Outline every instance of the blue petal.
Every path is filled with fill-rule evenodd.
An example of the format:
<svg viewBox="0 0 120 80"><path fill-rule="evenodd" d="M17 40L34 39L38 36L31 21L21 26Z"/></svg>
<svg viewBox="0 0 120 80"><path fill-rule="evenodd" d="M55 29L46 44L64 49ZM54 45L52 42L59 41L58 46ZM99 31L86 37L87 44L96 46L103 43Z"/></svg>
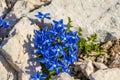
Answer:
<svg viewBox="0 0 120 80"><path fill-rule="evenodd" d="M61 24L63 24L63 19L62 19L58 22Z"/></svg>
<svg viewBox="0 0 120 80"><path fill-rule="evenodd" d="M41 75L42 79L45 78L47 78L47 75Z"/></svg>
<svg viewBox="0 0 120 80"><path fill-rule="evenodd" d="M38 15L42 16L43 15L42 12L38 12Z"/></svg>
<svg viewBox="0 0 120 80"><path fill-rule="evenodd" d="M53 66L48 69L49 71L54 70L54 67Z"/></svg>
<svg viewBox="0 0 120 80"><path fill-rule="evenodd" d="M59 68L56 68L56 73L59 74Z"/></svg>

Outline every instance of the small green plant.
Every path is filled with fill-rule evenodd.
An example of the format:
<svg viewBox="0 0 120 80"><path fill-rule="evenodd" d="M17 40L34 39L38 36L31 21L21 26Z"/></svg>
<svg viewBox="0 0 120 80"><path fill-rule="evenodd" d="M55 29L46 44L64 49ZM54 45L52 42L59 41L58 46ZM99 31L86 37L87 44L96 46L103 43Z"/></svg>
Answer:
<svg viewBox="0 0 120 80"><path fill-rule="evenodd" d="M100 45L101 44L97 42L97 34L93 34L89 36L90 37L84 38L81 37L81 39L78 44L79 49L81 53L84 53L88 54L92 52L93 51L94 52L98 52L100 54L105 54L105 51L101 50ZM78 35L80 36L82 36L82 30L79 26Z"/></svg>
<svg viewBox="0 0 120 80"><path fill-rule="evenodd" d="M80 26L77 33L77 34L80 38L80 40L78 44L79 49L80 53L86 53L87 54L93 52L91 51L97 52L101 54L105 54L105 51L101 50L100 45L101 44L97 42L97 34L93 34L86 38L83 38L82 35L82 30ZM72 23L72 21L70 17L68 17L68 25L67 23L68 27L67 31L69 34L70 28L72 28L73 27L71 23Z"/></svg>

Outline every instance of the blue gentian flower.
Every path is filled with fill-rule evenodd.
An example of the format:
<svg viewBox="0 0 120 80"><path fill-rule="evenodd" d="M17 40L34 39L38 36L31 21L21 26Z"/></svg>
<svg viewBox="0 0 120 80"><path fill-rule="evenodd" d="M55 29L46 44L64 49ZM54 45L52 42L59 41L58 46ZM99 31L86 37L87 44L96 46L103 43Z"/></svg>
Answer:
<svg viewBox="0 0 120 80"><path fill-rule="evenodd" d="M45 47L39 44L37 44L36 46L35 44L36 53L39 54L44 52L45 48Z"/></svg>
<svg viewBox="0 0 120 80"><path fill-rule="evenodd" d="M70 56L66 56L66 57L60 60L63 65L66 65L68 66L74 63L71 62L71 60Z"/></svg>
<svg viewBox="0 0 120 80"><path fill-rule="evenodd" d="M50 65L51 65L49 69L48 70L50 71L55 70L58 75L60 71L60 68L62 65L61 66L60 61L59 63L57 59L50 61Z"/></svg>
<svg viewBox="0 0 120 80"><path fill-rule="evenodd" d="M62 68L62 72L66 72L66 73L70 74L70 70L68 66L63 65Z"/></svg>
<svg viewBox="0 0 120 80"><path fill-rule="evenodd" d="M31 80L42 80L48 77L46 75L42 75L38 70L36 73L36 74L31 76Z"/></svg>
<svg viewBox="0 0 120 80"><path fill-rule="evenodd" d="M63 23L63 19L62 19L58 21L53 20L54 25L53 28L55 28L57 32L59 32L63 30L67 29L68 26L67 25Z"/></svg>
<svg viewBox="0 0 120 80"><path fill-rule="evenodd" d="M56 44L53 50L52 50L54 53L54 55L57 59L59 56L60 55L62 54L65 58L66 54L63 50L63 47L57 44Z"/></svg>
<svg viewBox="0 0 120 80"><path fill-rule="evenodd" d="M66 31L67 30L63 30L61 35L60 36L61 42L65 43L66 42L67 44L69 36L68 35Z"/></svg>
<svg viewBox="0 0 120 80"><path fill-rule="evenodd" d="M9 28L10 26L9 22L3 20L1 16L0 19L0 27Z"/></svg>
<svg viewBox="0 0 120 80"><path fill-rule="evenodd" d="M69 74L70 72L69 65L71 65L72 64L70 59L69 56L64 57L66 58L60 60L62 65L62 72L65 72Z"/></svg>
<svg viewBox="0 0 120 80"><path fill-rule="evenodd" d="M50 13L47 13L43 14L42 12L38 12L37 16L36 14L35 16L41 20L44 20L45 18L48 19L52 19L50 17Z"/></svg>
<svg viewBox="0 0 120 80"><path fill-rule="evenodd" d="M41 63L42 63L46 64L46 68L49 68L50 66L50 61L52 60L44 55L43 57L44 58L38 61Z"/></svg>
<svg viewBox="0 0 120 80"><path fill-rule="evenodd" d="M79 37L77 36L77 32L72 32L71 30L69 34L69 38L70 42L69 40L70 43L75 43L79 41Z"/></svg>
<svg viewBox="0 0 120 80"><path fill-rule="evenodd" d="M71 65L73 66L75 61L78 61L78 57L74 54L70 55L69 55L71 59L72 60L70 60L72 64Z"/></svg>
<svg viewBox="0 0 120 80"><path fill-rule="evenodd" d="M73 50L73 48L70 48L69 53L69 57L72 64L73 66L74 64L75 63L73 62L78 61L77 52L77 50Z"/></svg>

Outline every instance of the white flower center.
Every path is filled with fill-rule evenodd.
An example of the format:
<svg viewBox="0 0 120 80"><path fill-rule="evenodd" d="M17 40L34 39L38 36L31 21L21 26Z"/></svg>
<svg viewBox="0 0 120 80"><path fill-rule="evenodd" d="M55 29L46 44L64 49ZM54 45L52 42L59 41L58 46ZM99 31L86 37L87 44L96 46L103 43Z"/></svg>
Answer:
<svg viewBox="0 0 120 80"><path fill-rule="evenodd" d="M60 50L61 49L57 49L58 53Z"/></svg>
<svg viewBox="0 0 120 80"><path fill-rule="evenodd" d="M64 29L67 29L67 27L64 27Z"/></svg>
<svg viewBox="0 0 120 80"><path fill-rule="evenodd" d="M41 17L42 18L44 18L43 14Z"/></svg>
<svg viewBox="0 0 120 80"><path fill-rule="evenodd" d="M62 27L62 25L60 24L57 26Z"/></svg>
<svg viewBox="0 0 120 80"><path fill-rule="evenodd" d="M36 79L39 80L39 78Z"/></svg>
<svg viewBox="0 0 120 80"><path fill-rule="evenodd" d="M49 42L49 40L46 40L46 42Z"/></svg>
<svg viewBox="0 0 120 80"><path fill-rule="evenodd" d="M49 60L46 60L47 63Z"/></svg>
<svg viewBox="0 0 120 80"><path fill-rule="evenodd" d="M42 49L42 46L39 46L40 49Z"/></svg>
<svg viewBox="0 0 120 80"><path fill-rule="evenodd" d="M70 55L73 57L75 55Z"/></svg>
<svg viewBox="0 0 120 80"><path fill-rule="evenodd" d="M56 64L52 65L55 67L56 67Z"/></svg>
<svg viewBox="0 0 120 80"><path fill-rule="evenodd" d="M75 39L74 35L72 38Z"/></svg>
<svg viewBox="0 0 120 80"><path fill-rule="evenodd" d="M66 38L63 39L66 40Z"/></svg>

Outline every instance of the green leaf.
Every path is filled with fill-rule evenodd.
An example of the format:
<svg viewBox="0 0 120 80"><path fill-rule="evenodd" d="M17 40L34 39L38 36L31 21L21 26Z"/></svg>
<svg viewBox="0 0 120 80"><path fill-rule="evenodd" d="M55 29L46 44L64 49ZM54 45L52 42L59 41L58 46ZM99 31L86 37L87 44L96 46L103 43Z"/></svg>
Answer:
<svg viewBox="0 0 120 80"><path fill-rule="evenodd" d="M68 19L68 24L72 22L71 18L69 16Z"/></svg>
<svg viewBox="0 0 120 80"><path fill-rule="evenodd" d="M58 41L59 44L61 41L61 40L59 36L57 38L56 36L56 40Z"/></svg>
<svg viewBox="0 0 120 80"><path fill-rule="evenodd" d="M82 36L82 31L81 27L79 27L78 32L78 36Z"/></svg>
<svg viewBox="0 0 120 80"><path fill-rule="evenodd" d="M68 24L67 22L68 28L66 29L67 33L70 33L70 28L72 28L73 27L71 23L72 23L72 21L70 17L68 17Z"/></svg>
<svg viewBox="0 0 120 80"><path fill-rule="evenodd" d="M96 42L97 36L97 34L93 34L92 36L91 34L91 40L94 42Z"/></svg>
<svg viewBox="0 0 120 80"><path fill-rule="evenodd" d="M87 40L90 41L91 41L91 37L87 37Z"/></svg>
<svg viewBox="0 0 120 80"><path fill-rule="evenodd" d="M101 50L98 52L102 55L104 55L108 52L107 51Z"/></svg>
<svg viewBox="0 0 120 80"><path fill-rule="evenodd" d="M91 45L86 45L86 48L85 48L87 51L91 51Z"/></svg>
<svg viewBox="0 0 120 80"><path fill-rule="evenodd" d="M85 38L81 38L82 39L78 42L78 46L81 50L86 44L86 39Z"/></svg>
<svg viewBox="0 0 120 80"><path fill-rule="evenodd" d="M73 27L71 23L72 23L72 21L70 17L68 17L68 24L67 22L68 28L69 28Z"/></svg>

